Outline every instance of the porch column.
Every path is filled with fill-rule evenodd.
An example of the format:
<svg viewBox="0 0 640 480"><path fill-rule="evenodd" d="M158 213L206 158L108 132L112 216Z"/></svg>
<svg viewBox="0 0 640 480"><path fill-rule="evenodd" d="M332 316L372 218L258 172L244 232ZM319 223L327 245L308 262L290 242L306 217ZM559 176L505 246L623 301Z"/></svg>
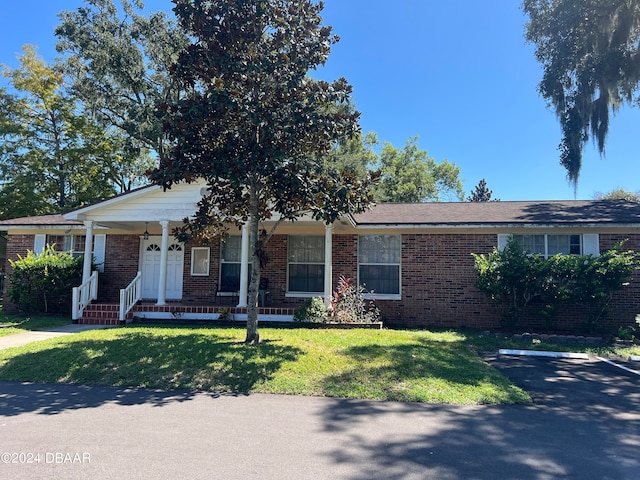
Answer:
<svg viewBox="0 0 640 480"><path fill-rule="evenodd" d="M166 291L168 250L169 228L169 220L163 220L159 222L162 227L161 254L158 293L158 298L157 305L166 305Z"/></svg>
<svg viewBox="0 0 640 480"><path fill-rule="evenodd" d="M247 306L248 295L249 273L249 239L250 235L249 228L249 224L248 222L243 225L242 230L241 253L240 289L239 290L239 302L237 307L242 308L246 308Z"/></svg>
<svg viewBox="0 0 640 480"><path fill-rule="evenodd" d="M83 221L86 228L86 233L84 255L83 269L82 284L88 281L91 275L91 271L93 255L92 256L93 246L93 221Z"/></svg>
<svg viewBox="0 0 640 480"><path fill-rule="evenodd" d="M332 292L332 230L333 229L332 225L326 225L325 230L325 260L324 283L324 299L325 307L328 308L331 306Z"/></svg>

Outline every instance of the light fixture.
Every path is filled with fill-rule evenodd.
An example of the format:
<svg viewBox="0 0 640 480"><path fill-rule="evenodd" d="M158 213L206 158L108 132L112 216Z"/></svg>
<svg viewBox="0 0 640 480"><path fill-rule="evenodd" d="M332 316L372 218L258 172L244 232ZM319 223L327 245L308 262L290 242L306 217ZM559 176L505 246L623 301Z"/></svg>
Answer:
<svg viewBox="0 0 640 480"><path fill-rule="evenodd" d="M148 227L148 222L145 222L145 231L143 235L143 239L146 240L150 239L149 238Z"/></svg>

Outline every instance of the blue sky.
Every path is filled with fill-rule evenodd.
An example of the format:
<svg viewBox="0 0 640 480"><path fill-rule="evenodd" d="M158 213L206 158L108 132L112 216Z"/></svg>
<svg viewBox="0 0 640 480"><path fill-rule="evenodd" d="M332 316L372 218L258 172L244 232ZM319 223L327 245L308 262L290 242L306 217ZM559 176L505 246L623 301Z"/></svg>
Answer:
<svg viewBox="0 0 640 480"><path fill-rule="evenodd" d="M429 0L325 0L324 19L342 39L334 48L326 66L314 75L331 80L343 75L354 87L354 101L360 111L362 131L375 131L381 141L387 141L399 148L412 136L419 135L419 146L438 161L447 159L459 166L467 195L483 177L497 198L507 200L574 199L574 188L567 183L565 171L559 164L557 146L560 140L560 128L555 116L536 91L542 70L534 57L534 48L523 41L525 19L517 0L449 0L445 2ZM586 147L582 171L575 198L590 199L597 192L607 192L617 188L638 192L640 140L638 133L640 108L622 108L612 120L606 155L603 160L591 143ZM17 54L24 43L36 44L42 57L50 61L55 55L53 31L58 22L56 12L81 7L82 0L23 0L19 2L4 0L0 20L0 63L15 67ZM168 0L146 0L147 10L170 10L173 4Z"/></svg>

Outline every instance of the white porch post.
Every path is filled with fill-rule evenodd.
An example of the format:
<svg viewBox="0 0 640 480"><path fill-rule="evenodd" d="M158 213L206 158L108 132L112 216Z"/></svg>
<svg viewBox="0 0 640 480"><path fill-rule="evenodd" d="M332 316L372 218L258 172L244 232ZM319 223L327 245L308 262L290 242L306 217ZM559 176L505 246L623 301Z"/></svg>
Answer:
<svg viewBox="0 0 640 480"><path fill-rule="evenodd" d="M86 233L84 255L83 269L83 273L82 280L83 284L88 281L91 275L92 260L93 258L92 254L93 248L93 221L83 221L86 228Z"/></svg>
<svg viewBox="0 0 640 480"><path fill-rule="evenodd" d="M327 225L325 229L325 260L324 283L324 299L325 307L328 308L331 306L332 292L332 230L333 229L332 225Z"/></svg>
<svg viewBox="0 0 640 480"><path fill-rule="evenodd" d="M158 293L158 298L157 305L166 305L166 292L167 274L169 227L169 220L162 220L160 223L162 227L161 254Z"/></svg>
<svg viewBox="0 0 640 480"><path fill-rule="evenodd" d="M249 238L250 234L249 229L249 224L248 222L243 225L242 230L241 253L240 289L239 290L239 302L237 307L242 308L246 308L247 306L249 277Z"/></svg>

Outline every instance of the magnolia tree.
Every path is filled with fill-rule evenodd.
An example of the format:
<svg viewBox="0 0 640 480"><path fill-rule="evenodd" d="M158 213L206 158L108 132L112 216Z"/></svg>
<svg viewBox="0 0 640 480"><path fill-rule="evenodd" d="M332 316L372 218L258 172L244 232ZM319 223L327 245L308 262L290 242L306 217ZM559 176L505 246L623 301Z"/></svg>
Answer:
<svg viewBox="0 0 640 480"><path fill-rule="evenodd" d="M321 24L322 3L309 0L213 0L209 1L173 0L179 24L191 40L170 73L185 93L179 101L161 104L160 109L165 118L164 130L175 146L150 176L154 182L169 189L174 183L204 179L209 186L194 217L187 219L175 234L183 241L206 232L221 232L227 224L249 225L251 273L248 302L247 343L259 342L257 311L259 281L262 267L263 249L279 223L287 220L294 221L304 212L329 225L345 213L363 211L371 201L369 190L372 177L326 161L328 153L337 141L358 133L358 114L350 106L351 86L342 78L332 83L311 79L307 72L326 62L332 46L338 39L329 27ZM260 223L274 219L274 226L266 236L258 237Z"/></svg>

